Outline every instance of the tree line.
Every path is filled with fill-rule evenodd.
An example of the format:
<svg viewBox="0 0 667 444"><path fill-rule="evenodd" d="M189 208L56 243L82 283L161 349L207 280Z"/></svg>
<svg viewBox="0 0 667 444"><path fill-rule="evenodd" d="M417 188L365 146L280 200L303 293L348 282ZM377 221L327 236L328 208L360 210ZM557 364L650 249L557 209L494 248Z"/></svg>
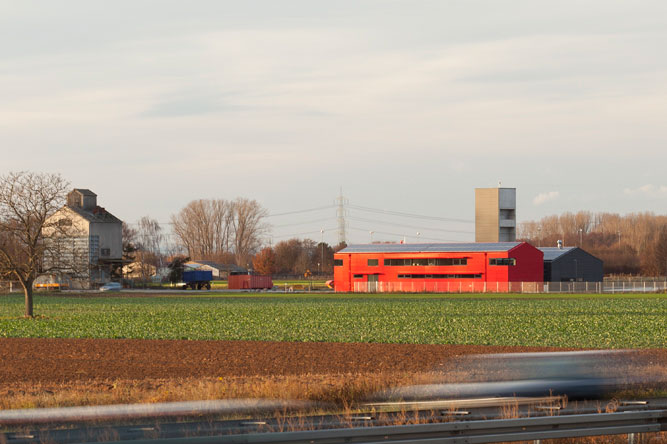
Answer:
<svg viewBox="0 0 667 444"><path fill-rule="evenodd" d="M562 240L565 246L578 246L604 261L604 274L629 274L649 276L667 275L667 216L646 212L623 215L603 212L599 213L581 211L575 213L567 212L560 215L551 215L536 221L530 221L519 224L518 237L538 247L556 246L558 240Z"/></svg>
<svg viewBox="0 0 667 444"><path fill-rule="evenodd" d="M175 259L181 260L186 257L196 260L204 260L227 264L235 264L241 267L251 269L260 274L302 276L307 275L331 275L333 271L333 261L334 247L323 242L317 243L309 239L291 239L279 242L274 246L266 246L266 237L271 227L266 221L267 211L256 201L243 198L233 200L213 199L192 201L171 217L172 229L176 244L169 244L160 223L148 216L141 218L134 228L126 224L123 228L123 246L127 259L135 262L130 268L133 273L147 279L157 269L161 269Z"/></svg>

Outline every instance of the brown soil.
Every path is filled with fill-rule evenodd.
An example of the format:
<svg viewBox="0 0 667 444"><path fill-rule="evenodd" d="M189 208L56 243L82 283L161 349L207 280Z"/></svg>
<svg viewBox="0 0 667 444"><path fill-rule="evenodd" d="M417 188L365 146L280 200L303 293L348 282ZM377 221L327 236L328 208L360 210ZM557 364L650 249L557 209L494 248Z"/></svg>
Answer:
<svg viewBox="0 0 667 444"><path fill-rule="evenodd" d="M545 348L440 345L341 343L300 343L276 342L152 340L2 338L0 342L0 386L19 382L64 383L74 381L119 379L130 380L173 378L254 376L285 376L289 375L411 372L436 370L453 357L468 354L503 353L508 352L550 350Z"/></svg>
<svg viewBox="0 0 667 444"><path fill-rule="evenodd" d="M558 350L553 348L349 343L288 343L284 342L124 340L0 338L0 409L187 400L237 398L241 397L301 399L338 403L342 405L389 387L432 382L459 355ZM652 366L645 371L662 374L666 381L667 349L652 349L640 353Z"/></svg>

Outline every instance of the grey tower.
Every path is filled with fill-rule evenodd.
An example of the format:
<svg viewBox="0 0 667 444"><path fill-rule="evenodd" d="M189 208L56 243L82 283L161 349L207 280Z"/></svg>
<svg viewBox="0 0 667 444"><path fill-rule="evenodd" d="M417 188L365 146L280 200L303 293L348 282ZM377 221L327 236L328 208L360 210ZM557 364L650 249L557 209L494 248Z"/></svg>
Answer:
<svg viewBox="0 0 667 444"><path fill-rule="evenodd" d="M516 241L516 188L475 188L475 242L512 242Z"/></svg>

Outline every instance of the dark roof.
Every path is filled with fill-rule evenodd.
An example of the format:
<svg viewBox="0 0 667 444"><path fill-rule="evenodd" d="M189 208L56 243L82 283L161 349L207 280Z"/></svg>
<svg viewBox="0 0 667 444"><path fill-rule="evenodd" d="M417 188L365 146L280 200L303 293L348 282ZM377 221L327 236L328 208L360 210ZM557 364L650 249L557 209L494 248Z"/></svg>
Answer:
<svg viewBox="0 0 667 444"><path fill-rule="evenodd" d="M122 223L122 221L114 216L102 207L96 206L91 210L87 210L77 206L72 206L68 205L65 207L76 213L90 222L109 223Z"/></svg>
<svg viewBox="0 0 667 444"><path fill-rule="evenodd" d="M578 248L576 247L565 247L561 248L555 247L540 247L539 250L543 251L544 257L544 261L552 261L557 259L563 255L568 253Z"/></svg>
<svg viewBox="0 0 667 444"><path fill-rule="evenodd" d="M97 196L95 193L88 189L79 189L75 188L74 191L76 191L83 195L92 196Z"/></svg>
<svg viewBox="0 0 667 444"><path fill-rule="evenodd" d="M498 243L431 243L409 244L366 244L350 245L338 252L340 253L409 253L432 252L505 252L511 250L523 242L500 242Z"/></svg>

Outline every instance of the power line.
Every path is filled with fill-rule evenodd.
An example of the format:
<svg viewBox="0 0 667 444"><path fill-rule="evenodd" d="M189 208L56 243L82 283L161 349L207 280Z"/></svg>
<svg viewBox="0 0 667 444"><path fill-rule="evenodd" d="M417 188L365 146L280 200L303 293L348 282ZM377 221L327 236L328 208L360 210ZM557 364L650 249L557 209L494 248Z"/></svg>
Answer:
<svg viewBox="0 0 667 444"><path fill-rule="evenodd" d="M298 233L286 235L272 236L270 237L273 238L277 238L275 239L284 238L295 238L306 235L315 234L319 234L323 232L335 231L336 229L332 228L328 228L324 229L324 228L321 230L313 231Z"/></svg>
<svg viewBox="0 0 667 444"><path fill-rule="evenodd" d="M419 236L419 239L429 240L441 242L460 242L460 240L445 239L425 237ZM373 230L373 233L382 234L386 235L397 236L401 238L407 237L406 233L395 233L391 232L377 231ZM350 227L350 229L358 231L363 231L367 233L370 231L368 230L354 227ZM414 236L409 236L412 237Z"/></svg>
<svg viewBox="0 0 667 444"><path fill-rule="evenodd" d="M376 223L392 226L397 226L410 228L427 231L437 231L451 233L470 234L474 234L474 231L455 230L451 230L439 228L429 228L427 227L410 225L391 222L387 222L373 219L369 219L353 217L349 217L349 219L363 222Z"/></svg>
<svg viewBox="0 0 667 444"><path fill-rule="evenodd" d="M348 205L349 208L355 209L368 212L406 217L422 219L429 220L433 220L450 222L473 223L475 221L469 220L440 217L435 216L421 215L413 213L400 212L396 211L386 210L377 209L369 207L354 205Z"/></svg>
<svg viewBox="0 0 667 444"><path fill-rule="evenodd" d="M275 217L288 215L297 214L316 211L327 209L330 209L334 207L334 205L329 205L321 207L320 207L301 210L298 210L280 213L272 214L267 215L266 217Z"/></svg>
<svg viewBox="0 0 667 444"><path fill-rule="evenodd" d="M346 214L345 205L350 203L343 195L341 186L340 195L336 200L338 207L337 211L338 227L338 238L339 244L346 243L346 225L345 218Z"/></svg>
<svg viewBox="0 0 667 444"><path fill-rule="evenodd" d="M281 228L300 225L304 225L314 223L320 222L329 221L333 218L331 217L327 218L319 219L305 222L301 222L289 224L277 225L272 225L272 228Z"/></svg>

